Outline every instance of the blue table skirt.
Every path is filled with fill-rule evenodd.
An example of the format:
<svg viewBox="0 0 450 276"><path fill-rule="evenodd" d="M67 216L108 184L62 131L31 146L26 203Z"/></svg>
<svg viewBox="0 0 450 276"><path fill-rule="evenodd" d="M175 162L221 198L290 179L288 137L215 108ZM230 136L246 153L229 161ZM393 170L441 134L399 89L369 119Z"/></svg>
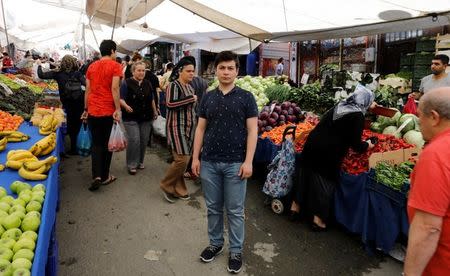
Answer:
<svg viewBox="0 0 450 276"><path fill-rule="evenodd" d="M407 200L405 195L386 186L376 182L373 178L374 171L372 171L354 176L342 172L341 180L336 190L335 199L335 212L336 220L350 231L361 235L364 243L378 248L387 253L392 249L397 239L400 234L408 235L409 224L406 210Z"/></svg>
<svg viewBox="0 0 450 276"><path fill-rule="evenodd" d="M361 234L363 243L369 244L381 249L387 254L393 247L396 240L400 234L408 235L409 226L406 209L406 199L405 195L386 186L376 182L373 178L374 171L356 175L352 175L342 172L340 181L335 194L335 215L337 222L346 227L351 233ZM266 163L270 163L282 147L276 145L268 138L263 139L259 136L254 158L254 162Z"/></svg>
<svg viewBox="0 0 450 276"><path fill-rule="evenodd" d="M1 181L0 185L7 189L9 195L13 195L9 189L10 184L16 180L26 182L33 186L39 183L46 185L46 193L41 216L41 224L39 230L37 244L35 251L35 255L32 268L32 275L40 276L41 275L45 275L45 269L47 261L50 238L55 221L56 215L56 208L58 197L59 181L58 177L59 157L58 162L52 166L51 170L48 173L48 178L43 181L30 181L22 179L15 170L7 169L0 173L0 177ZM28 149L36 142L45 136L40 135L37 127L31 126L27 123L23 123L18 130L32 137L28 141L17 143L8 143L5 151L0 153L0 163L3 164L6 162L6 156L8 151L14 149ZM57 135L57 146L51 155L59 156L59 153L63 151L62 135L58 128Z"/></svg>

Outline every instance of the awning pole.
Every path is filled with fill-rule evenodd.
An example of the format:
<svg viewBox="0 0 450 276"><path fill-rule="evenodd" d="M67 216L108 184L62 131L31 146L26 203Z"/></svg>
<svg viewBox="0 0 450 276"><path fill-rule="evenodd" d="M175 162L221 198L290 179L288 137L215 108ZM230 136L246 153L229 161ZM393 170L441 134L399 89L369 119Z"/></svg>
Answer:
<svg viewBox="0 0 450 276"><path fill-rule="evenodd" d="M11 54L9 50L10 49L9 46L10 46L8 34L6 22L5 12L4 9L3 0L1 0L1 4L3 19L5 33L7 44L7 51L9 55ZM14 58L12 57L11 57L12 59Z"/></svg>
<svg viewBox="0 0 450 276"><path fill-rule="evenodd" d="M344 43L344 39L340 39L339 48L339 71L342 71L343 69L343 53Z"/></svg>
<svg viewBox="0 0 450 276"><path fill-rule="evenodd" d="M95 41L98 48L99 48L99 44L94 31L92 26L90 22L89 21L89 26L93 34L94 38Z"/></svg>
<svg viewBox="0 0 450 276"><path fill-rule="evenodd" d="M116 0L115 11L113 26L111 37L111 40L113 40L113 39L115 28L117 16L118 6L119 0Z"/></svg>
<svg viewBox="0 0 450 276"><path fill-rule="evenodd" d="M86 45L85 32L85 28L86 26L83 22L82 27L82 34L83 50L83 54L82 58L85 63L86 61Z"/></svg>
<svg viewBox="0 0 450 276"><path fill-rule="evenodd" d="M252 51L251 39L249 38L248 37L249 43L249 53L253 52Z"/></svg>

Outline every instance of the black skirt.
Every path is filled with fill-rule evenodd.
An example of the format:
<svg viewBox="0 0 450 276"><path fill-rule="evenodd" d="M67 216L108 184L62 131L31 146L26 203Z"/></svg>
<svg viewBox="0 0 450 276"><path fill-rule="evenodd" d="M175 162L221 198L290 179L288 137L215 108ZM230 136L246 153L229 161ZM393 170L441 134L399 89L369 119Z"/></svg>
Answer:
<svg viewBox="0 0 450 276"><path fill-rule="evenodd" d="M301 166L297 167L294 182L294 199L300 206L300 210L308 216L316 216L326 223L330 218L333 208L333 202L335 190L337 183L336 181L312 170L309 168Z"/></svg>

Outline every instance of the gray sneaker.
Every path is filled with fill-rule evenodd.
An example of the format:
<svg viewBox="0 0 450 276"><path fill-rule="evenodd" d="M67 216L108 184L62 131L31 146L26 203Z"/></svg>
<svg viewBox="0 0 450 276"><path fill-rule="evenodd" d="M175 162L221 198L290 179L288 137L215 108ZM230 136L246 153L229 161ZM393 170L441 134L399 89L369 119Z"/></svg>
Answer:
<svg viewBox="0 0 450 276"><path fill-rule="evenodd" d="M170 203L175 203L177 199L177 197L176 197L171 194L164 191L162 191L164 198Z"/></svg>

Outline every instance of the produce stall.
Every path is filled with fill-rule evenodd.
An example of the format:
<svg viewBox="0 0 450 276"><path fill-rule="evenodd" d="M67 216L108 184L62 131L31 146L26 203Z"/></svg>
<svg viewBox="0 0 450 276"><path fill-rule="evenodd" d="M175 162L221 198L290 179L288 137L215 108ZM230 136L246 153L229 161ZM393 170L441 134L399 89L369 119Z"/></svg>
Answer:
<svg viewBox="0 0 450 276"><path fill-rule="evenodd" d="M379 249L387 254L392 250L399 237L407 237L409 225L406 212L407 194L409 190L409 176L417 157L424 143L420 133L418 118L412 114L401 114L397 109L390 109L392 117L368 115L368 120L372 119L373 123L367 125L368 129L364 130L362 139L366 140L371 137L375 137L378 142L375 147L362 154L350 150L343 163L340 184L335 191L335 215L337 222L353 233L361 235L362 240L368 249ZM295 151L300 154L309 132L319 123L319 116L334 105L342 96L334 97L318 82L311 84L305 85L300 88L292 88L282 83L274 84L267 87L264 92L268 99L267 103L261 107L258 122L259 135L254 159L255 163L269 164L280 150L284 131L288 126L297 126L296 137L294 141ZM374 88L378 100L391 107L396 107L398 99L404 89L409 85L407 80L401 76L391 75L384 79L382 88Z"/></svg>
<svg viewBox="0 0 450 276"><path fill-rule="evenodd" d="M21 202L26 206L27 215L18 221L21 229L24 233L29 230L24 223L32 209L29 205L34 201L34 193L42 188L44 192L45 196L42 200L42 210L39 204L40 216L40 224L35 225L33 229L39 229L34 251L34 260L31 255L32 264L31 271L32 275L56 275L57 265L57 250L56 239L54 232L56 213L58 201L59 187L59 177L58 173L59 165L59 153L63 151L63 139L61 129L55 127L51 129L57 132L52 132L48 135L42 135L44 129L42 124L39 128L34 126L27 122L23 122L16 131L9 130L0 132L7 141L5 148L0 153L0 163L3 166L0 172L0 176L2 180L0 186L6 189L7 194L16 198L14 204ZM13 135L16 135L18 130L23 136L21 141L13 140ZM38 167L43 166L43 169L38 168L40 175L35 170L30 176L31 167L37 165ZM26 199L26 195L21 194L33 190L32 198ZM5 205L4 202L9 202L3 198L10 196L2 195L0 199L1 204ZM2 224L2 230L8 229L5 225L5 219ZM22 166L19 168L15 167L17 163L22 161ZM17 224L13 230L21 233ZM23 160L19 155L28 155ZM10 208L23 209L14 205ZM18 246L21 236L14 245ZM14 248L14 254L18 254L15 247ZM36 159L39 155L40 161ZM48 163L46 160L52 160ZM33 158L28 159L31 155ZM34 248L34 245L29 249ZM57 126L56 121L54 125Z"/></svg>

